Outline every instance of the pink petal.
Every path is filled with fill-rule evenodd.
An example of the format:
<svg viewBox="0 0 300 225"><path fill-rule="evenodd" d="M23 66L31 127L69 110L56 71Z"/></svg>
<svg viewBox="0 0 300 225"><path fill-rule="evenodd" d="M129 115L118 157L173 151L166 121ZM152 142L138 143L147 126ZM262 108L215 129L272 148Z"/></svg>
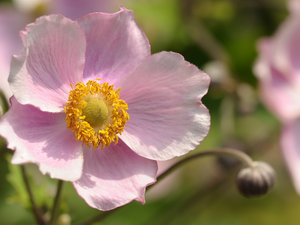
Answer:
<svg viewBox="0 0 300 225"><path fill-rule="evenodd" d="M254 70L255 73L260 80L260 90L262 98L264 102L272 112L273 112L283 121L288 121L297 117L300 113L300 103L299 99L300 91L300 83L295 82L295 80L288 74L283 74L276 69L273 65L271 59L273 43L272 40L264 39L260 42L259 48L260 52L260 56L255 65Z"/></svg>
<svg viewBox="0 0 300 225"><path fill-rule="evenodd" d="M292 84L283 77L277 71L273 70L273 74L272 79L268 82L262 82L260 86L262 97L265 103L278 117L282 121L288 121L293 119L299 116L300 112L300 104L299 100L300 92L299 86Z"/></svg>
<svg viewBox="0 0 300 225"><path fill-rule="evenodd" d="M84 160L83 173L81 178L73 183L74 186L80 196L92 207L100 210L107 211L126 204L134 200L145 203L144 194L146 186L156 181L157 163L153 161L140 157L133 152L120 140L117 145L111 145L103 150L97 149L94 151L86 146L84 149Z"/></svg>
<svg viewBox="0 0 300 225"><path fill-rule="evenodd" d="M19 31L25 26L29 19L28 17L16 11L11 7L7 7L1 6L0 13L0 47L1 51L0 52L0 88L4 93L8 100L12 95L11 91L7 80L8 80L9 71L11 58L13 54L20 52L22 48L22 44L19 35Z"/></svg>
<svg viewBox="0 0 300 225"><path fill-rule="evenodd" d="M281 149L289 171L293 181L296 190L300 195L300 141L299 136L300 138L300 119L295 120L297 121L293 121L285 126L282 132L280 139Z"/></svg>
<svg viewBox="0 0 300 225"><path fill-rule="evenodd" d="M13 92L17 100L22 104L31 104L39 108L44 111L53 112L57 112L62 111L64 105L67 100L71 82L74 86L77 82L82 80L82 74L84 66L86 42L84 34L78 24L60 15L41 16L34 24L28 25L25 30L21 32L21 35L25 48L21 54L13 57L11 65L11 71L9 81Z"/></svg>
<svg viewBox="0 0 300 225"><path fill-rule="evenodd" d="M163 52L151 56L120 82L119 86L121 86L120 97L128 103L130 119L126 125L124 132L120 137L131 149L141 156L151 159L160 160L167 160L176 156L180 156L196 148L208 133L210 126L210 117L207 109L201 102L201 98L206 94L210 80L209 76L200 70L195 66L185 61L181 55L169 52Z"/></svg>
<svg viewBox="0 0 300 225"><path fill-rule="evenodd" d="M12 105L7 113L4 115L0 121L0 135L4 137L8 143L8 148L15 150L12 163L17 164L30 163L34 163L38 164L42 173L49 173L51 177L68 181L74 181L81 177L83 163L82 150L82 143L76 141L74 135L70 130L66 128L65 117L65 113L50 113L44 112L30 105L22 105L16 101L15 97L11 97L11 103Z"/></svg>
<svg viewBox="0 0 300 225"><path fill-rule="evenodd" d="M300 55L300 45L298 44L300 36L300 14L291 14L286 21L283 22L279 28L273 38L273 42L271 51L270 55L271 59L271 62L275 69L282 73L282 74L295 81L300 82L300 77L299 79L300 71L300 61L299 63Z"/></svg>
<svg viewBox="0 0 300 225"><path fill-rule="evenodd" d="M84 31L87 39L86 63L84 71L84 79L92 79L99 78L103 79L103 82L108 82L115 85L121 78L131 71L147 57L150 55L150 47L147 38L137 25L132 11L128 10L124 8L120 8L120 11L114 14L97 13L93 13L78 19L78 22Z"/></svg>
<svg viewBox="0 0 300 225"><path fill-rule="evenodd" d="M110 1L104 0L53 0L53 11L57 13L63 14L65 16L73 20L75 20L80 17L93 12L105 12L107 13L111 12L115 12L114 8L114 4L116 0L108 0Z"/></svg>

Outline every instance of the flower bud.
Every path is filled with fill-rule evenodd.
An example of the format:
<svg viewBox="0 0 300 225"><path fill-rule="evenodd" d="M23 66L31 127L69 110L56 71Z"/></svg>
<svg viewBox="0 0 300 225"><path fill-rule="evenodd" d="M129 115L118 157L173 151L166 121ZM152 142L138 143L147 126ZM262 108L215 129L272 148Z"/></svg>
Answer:
<svg viewBox="0 0 300 225"><path fill-rule="evenodd" d="M275 184L276 180L276 174L272 167L268 164L264 162L254 162L253 165L255 166L241 169L237 176L237 186L241 194L242 194L246 197L259 197L263 196L271 189L272 189Z"/></svg>

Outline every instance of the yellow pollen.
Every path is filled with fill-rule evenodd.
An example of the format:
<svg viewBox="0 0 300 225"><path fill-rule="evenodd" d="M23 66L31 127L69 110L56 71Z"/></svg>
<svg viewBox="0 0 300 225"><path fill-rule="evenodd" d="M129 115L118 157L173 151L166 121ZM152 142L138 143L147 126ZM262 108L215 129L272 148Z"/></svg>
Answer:
<svg viewBox="0 0 300 225"><path fill-rule="evenodd" d="M89 80L86 84L79 82L75 85L75 89L71 83L72 90L70 91L68 101L64 109L66 117L67 128L74 132L77 141L84 141L82 142L90 148L92 144L94 150L100 146L102 150L105 146L109 146L114 141L116 145L118 141L118 137L117 135L122 133L125 125L129 119L129 116L127 112L129 106L121 99L119 99L119 93L120 89L116 90L113 89L113 85L106 83L100 84L96 81Z"/></svg>

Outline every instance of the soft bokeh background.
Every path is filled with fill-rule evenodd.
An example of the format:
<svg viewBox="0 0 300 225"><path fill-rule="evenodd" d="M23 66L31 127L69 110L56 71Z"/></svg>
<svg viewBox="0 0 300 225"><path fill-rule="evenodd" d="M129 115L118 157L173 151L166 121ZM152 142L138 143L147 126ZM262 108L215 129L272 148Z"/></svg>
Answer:
<svg viewBox="0 0 300 225"><path fill-rule="evenodd" d="M211 129L207 137L196 150L192 151L188 155L207 149L218 147L232 147L247 152L254 160L265 161L272 165L277 172L278 180L274 189L265 197L258 199L247 199L240 195L235 186L235 176L241 165L235 161L227 158L209 157L195 160L181 167L168 181L149 192L146 196L146 206L133 202L119 209L101 222L94 224L120 225L144 225L148 224L193 225L199 224L208 225L280 225L284 224L295 225L300 224L300 197L296 194L283 161L278 144L281 124L262 106L259 98L257 81L252 71L253 64L257 56L256 43L259 38L272 35L278 26L287 17L286 1L282 0L123 0L116 2L135 11L136 20L149 39L153 53L166 50L180 53L189 61L212 76L212 81L208 94L203 98L203 102L211 112ZM0 224L36 224L29 208L28 201L19 167L9 163L13 151L5 149L4 140L0 139ZM69 181L65 186L61 213L71 216L73 223L81 221L99 213L100 211L90 208L78 195ZM56 181L41 175L36 165L26 165L37 202L42 205L45 212L51 207L56 187ZM26 7L8 0L1 0L0 9L7 5L17 7L17 15L23 13L30 15L29 21L33 21L36 16L45 13L49 2ZM118 7L114 5L109 11L117 11Z"/></svg>

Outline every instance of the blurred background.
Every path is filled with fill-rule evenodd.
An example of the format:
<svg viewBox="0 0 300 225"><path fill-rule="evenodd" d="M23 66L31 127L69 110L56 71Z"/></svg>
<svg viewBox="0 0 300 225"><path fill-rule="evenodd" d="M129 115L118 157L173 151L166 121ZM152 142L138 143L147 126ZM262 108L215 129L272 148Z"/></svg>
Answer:
<svg viewBox="0 0 300 225"><path fill-rule="evenodd" d="M248 199L240 195L235 185L235 177L241 165L237 161L227 158L219 158L212 156L197 159L184 165L169 177L146 194L147 203L143 205L133 202L119 209L101 222L95 224L120 225L143 225L147 224L164 225L179 225L183 224L192 225L264 225L268 224L277 225L287 224L292 225L300 224L300 197L296 194L281 155L278 143L281 126L279 122L260 102L257 80L253 73L252 67L257 57L256 43L259 39L266 36L271 36L288 14L285 0L117 0L105 1L85 0L87 5L91 2L97 2L97 7L78 9L71 1L59 0L0 0L0 67L0 77L7 76L7 57L2 49L9 48L10 55L21 51L17 30L23 29L27 23L34 21L36 17L50 13L63 13L73 19L92 11L117 12L119 4L133 10L138 24L146 34L150 42L152 53L163 51L173 51L182 54L186 59L211 76L212 81L207 95L203 98L203 102L210 112L211 118L211 128L208 135L196 150L192 151L188 155L218 147L231 147L246 152L255 160L268 162L277 171L277 185L267 196L257 199ZM0 224L35 224L19 166L11 165L10 161L13 151L5 149L6 143L0 138ZM67 182L64 190L60 224L70 224L70 216L73 224L98 214L98 210L91 208L78 196L71 183ZM46 213L51 206L55 193L57 181L41 175L37 165L26 165L36 199ZM173 164L177 159L160 165L162 170ZM16 38L12 47L7 43Z"/></svg>

